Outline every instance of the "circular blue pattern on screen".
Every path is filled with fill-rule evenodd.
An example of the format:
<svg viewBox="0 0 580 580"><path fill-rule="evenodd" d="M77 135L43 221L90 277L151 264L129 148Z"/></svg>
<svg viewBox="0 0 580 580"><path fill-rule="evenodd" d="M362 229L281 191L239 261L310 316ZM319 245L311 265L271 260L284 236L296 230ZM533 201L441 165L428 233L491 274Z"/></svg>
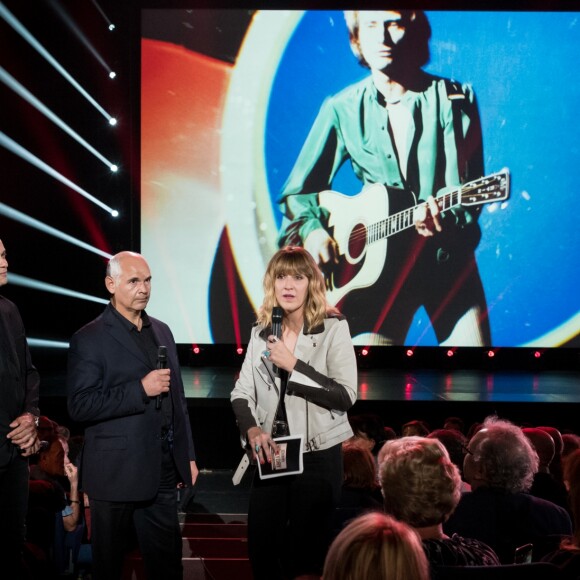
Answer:
<svg viewBox="0 0 580 580"><path fill-rule="evenodd" d="M478 98L483 130L485 169L488 174L508 166L512 176L511 199L505 207L484 208L480 220L483 235L476 254L487 297L493 342L497 346L555 346L577 334L580 301L578 248L580 240L575 203L580 182L580 148L577 135L580 80L577 70L580 47L579 13L439 12L427 12L432 27L431 62L425 67L428 72L472 84ZM294 163L323 99L366 76L368 71L360 67L350 49L342 12L307 11L293 34L280 61L270 97L265 140L267 178L273 206ZM430 325L425 311L418 311L406 344L436 345L434 334L424 331ZM335 190L354 195L361 186L346 164L332 185ZM553 332L568 322L569 326L555 338Z"/></svg>

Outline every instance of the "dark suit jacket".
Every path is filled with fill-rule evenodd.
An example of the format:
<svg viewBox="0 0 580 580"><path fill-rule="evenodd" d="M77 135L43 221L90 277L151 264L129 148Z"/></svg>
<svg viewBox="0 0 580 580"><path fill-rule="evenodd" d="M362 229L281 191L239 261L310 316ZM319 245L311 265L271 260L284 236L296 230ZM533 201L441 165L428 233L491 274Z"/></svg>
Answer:
<svg viewBox="0 0 580 580"><path fill-rule="evenodd" d="M38 415L39 385L39 375L32 363L26 339L24 327L20 314L15 304L0 295L0 463L4 462L11 456L13 449L12 443L6 439L6 434L13 429L8 426L15 418L26 412Z"/></svg>
<svg viewBox="0 0 580 580"><path fill-rule="evenodd" d="M69 414L74 421L85 422L85 438L80 471L80 484L90 498L111 501L141 501L151 499L157 491L161 474L162 442L160 438L163 413L155 408L155 401L146 396L140 380L154 369L115 313L111 304L99 317L81 329L72 337L69 351L67 385ZM169 327L162 322L150 317L153 330L159 344L167 346L169 367L171 371L171 396L173 404L174 438L174 458L182 482L190 483L191 479L189 462L195 459L189 419L175 343Z"/></svg>
<svg viewBox="0 0 580 580"><path fill-rule="evenodd" d="M571 535L572 531L572 523L566 510L550 502L525 493L510 493L482 487L472 492L464 493L455 511L443 526L446 534L450 536L455 533L466 538L475 538L487 544L494 549L503 564L514 563L514 549L528 543L534 544L533 559L538 560L549 550L557 546L561 537Z"/></svg>

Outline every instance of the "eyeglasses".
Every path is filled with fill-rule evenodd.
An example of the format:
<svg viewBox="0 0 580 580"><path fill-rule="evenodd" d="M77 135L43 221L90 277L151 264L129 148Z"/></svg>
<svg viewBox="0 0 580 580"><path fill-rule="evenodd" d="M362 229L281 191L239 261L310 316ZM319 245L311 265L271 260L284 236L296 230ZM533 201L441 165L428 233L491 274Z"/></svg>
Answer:
<svg viewBox="0 0 580 580"><path fill-rule="evenodd" d="M462 449L466 455L473 455L473 453L466 444L462 444Z"/></svg>

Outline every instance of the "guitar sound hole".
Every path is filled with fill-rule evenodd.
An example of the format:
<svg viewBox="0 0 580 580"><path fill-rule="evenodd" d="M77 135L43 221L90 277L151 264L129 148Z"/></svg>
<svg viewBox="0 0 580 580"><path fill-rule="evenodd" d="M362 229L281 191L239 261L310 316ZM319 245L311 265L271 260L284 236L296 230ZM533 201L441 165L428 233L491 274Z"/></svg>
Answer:
<svg viewBox="0 0 580 580"><path fill-rule="evenodd" d="M352 230L350 236L349 235L348 247L349 255L354 260L358 260L364 251L366 244L367 231L365 225L361 224L357 224Z"/></svg>

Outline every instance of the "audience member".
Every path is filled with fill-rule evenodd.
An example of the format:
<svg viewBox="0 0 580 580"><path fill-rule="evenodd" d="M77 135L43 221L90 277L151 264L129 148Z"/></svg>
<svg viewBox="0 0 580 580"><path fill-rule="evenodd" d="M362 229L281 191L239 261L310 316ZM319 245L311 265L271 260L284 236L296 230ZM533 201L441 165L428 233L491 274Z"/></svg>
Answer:
<svg viewBox="0 0 580 580"><path fill-rule="evenodd" d="M513 563L515 549L527 543L534 544L533 558L538 561L549 549L549 539L571 534L571 522L566 510L550 502L527 494L538 468L538 456L520 428L509 422L489 416L484 422L483 427L470 441L464 463L464 474L473 491L463 494L454 513L444 525L445 531L479 539L492 547L498 555L502 563Z"/></svg>
<svg viewBox="0 0 580 580"><path fill-rule="evenodd" d="M534 475L533 483L529 491L532 495L548 500L568 510L567 492L563 482L556 480L550 472L550 465L553 459L555 452L555 448L554 441L549 433L543 430L535 428L524 428L522 431L531 443L537 453L539 462L538 466L538 470Z"/></svg>
<svg viewBox="0 0 580 580"><path fill-rule="evenodd" d="M355 443L343 445L343 460L344 480L341 492L341 497L335 513L334 529L337 534L346 523L365 512L370 511L382 511L382 498L377 476L375 460L369 449Z"/></svg>
<svg viewBox="0 0 580 580"><path fill-rule="evenodd" d="M65 452L60 440L54 434L48 441L48 446L42 449L38 455L38 464L31 466L29 487L30 491L27 519L27 542L36 548L33 551L35 555L35 570L43 569L45 574L54 573L55 569L53 557L58 524L62 527L65 518L69 520L75 519L72 511L67 504L66 492L59 478L64 477ZM78 508L75 513L78 519Z"/></svg>
<svg viewBox="0 0 580 580"><path fill-rule="evenodd" d="M569 502L573 516L574 527L574 531L572 536L563 540L559 548L555 551L544 558L545 561L549 561L558 566L564 574L564 578L576 580L580 577L580 450L575 450L568 457L564 464L563 479L569 494Z"/></svg>
<svg viewBox="0 0 580 580"><path fill-rule="evenodd" d="M468 441L472 439L475 434L481 429L483 428L483 423L478 422L474 422L470 427L466 436Z"/></svg>
<svg viewBox="0 0 580 580"><path fill-rule="evenodd" d="M375 458L385 439L385 433L383 421L380 416L373 414L358 414L349 416L349 422L354 434L346 443L350 444L353 443L369 449Z"/></svg>
<svg viewBox="0 0 580 580"><path fill-rule="evenodd" d="M470 491L471 487L468 483L464 481L462 471L464 458L466 451L467 440L460 430L446 428L433 431L426 437L437 439L443 444L447 451L451 460L458 469L462 477L462 483L461 492Z"/></svg>
<svg viewBox="0 0 580 580"><path fill-rule="evenodd" d="M566 460L567 456L571 454L574 450L580 449L580 436L573 433L562 433L563 448L561 455L563 463Z"/></svg>
<svg viewBox="0 0 580 580"><path fill-rule="evenodd" d="M326 557L322 580L429 580L428 564L418 536L409 526L379 512L360 516L347 525L332 543Z"/></svg>
<svg viewBox="0 0 580 580"><path fill-rule="evenodd" d="M426 437L430 431L429 427L425 421L419 420L413 420L404 424L402 428L402 437L413 436L417 436Z"/></svg>
<svg viewBox="0 0 580 580"><path fill-rule="evenodd" d="M380 469L380 476L385 512L413 527L422 539L424 549L433 570L438 566L458 566L495 565L500 563L493 550L482 542L454 534L450 537L444 533L442 525L453 511L459 501L461 493L461 481L458 469L451 461L443 444L436 439L410 436L385 443L383 459Z"/></svg>
<svg viewBox="0 0 580 580"><path fill-rule="evenodd" d="M393 428L389 426L385 426L384 428L384 432L383 437L384 441L395 439L398 437L396 432Z"/></svg>
<svg viewBox="0 0 580 580"><path fill-rule="evenodd" d="M444 421L443 425L443 429L448 430L452 430L457 431L463 434L465 430L465 426L464 422L461 418L452 416L451 417L447 417Z"/></svg>
<svg viewBox="0 0 580 580"><path fill-rule="evenodd" d="M42 441L48 441L52 439L57 433L57 423L56 423L48 417L44 415L40 415L38 422L38 426L37 430L39 439Z"/></svg>
<svg viewBox="0 0 580 580"><path fill-rule="evenodd" d="M536 428L546 431L552 438L555 445L555 453L549 468L550 468L550 472L556 480L562 481L562 461L563 441L561 432L556 428L552 426L540 426Z"/></svg>

